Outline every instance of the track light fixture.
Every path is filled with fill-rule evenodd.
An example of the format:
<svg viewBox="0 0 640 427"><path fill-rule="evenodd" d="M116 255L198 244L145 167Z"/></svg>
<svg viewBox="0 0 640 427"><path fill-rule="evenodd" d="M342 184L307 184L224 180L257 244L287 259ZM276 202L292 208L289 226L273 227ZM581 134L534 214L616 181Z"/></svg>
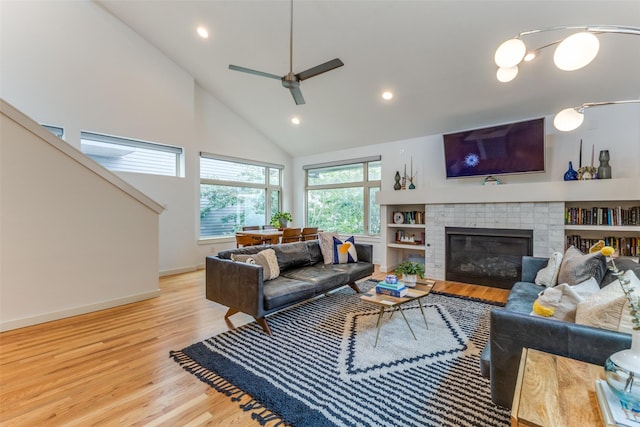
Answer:
<svg viewBox="0 0 640 427"><path fill-rule="evenodd" d="M588 108L607 105L619 104L640 103L640 99L638 100L629 100L617 101L597 102L585 103L576 107L567 108L557 113L554 119L554 126L561 131L571 131L576 129L584 122L584 110Z"/></svg>
<svg viewBox="0 0 640 427"><path fill-rule="evenodd" d="M589 64L597 55L599 48L599 41L596 35L607 33L640 35L640 27L619 26L611 25L590 25L586 26L562 26L539 29L522 32L515 37L502 43L495 52L495 62L499 68L496 75L498 80L502 82L507 82L512 80L517 76L519 64L533 60L542 49L557 45L554 55L554 62L558 68L567 71L577 70ZM579 30L579 31L563 39L545 45L529 51L522 38L532 34L561 30Z"/></svg>

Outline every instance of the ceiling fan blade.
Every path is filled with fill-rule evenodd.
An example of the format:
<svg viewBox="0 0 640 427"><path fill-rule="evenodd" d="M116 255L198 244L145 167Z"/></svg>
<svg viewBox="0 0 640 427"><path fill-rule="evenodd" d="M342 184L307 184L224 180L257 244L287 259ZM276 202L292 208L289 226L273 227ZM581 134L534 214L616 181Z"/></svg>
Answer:
<svg viewBox="0 0 640 427"><path fill-rule="evenodd" d="M305 103L303 96L299 87L291 87L290 90L296 104L297 105L304 105Z"/></svg>
<svg viewBox="0 0 640 427"><path fill-rule="evenodd" d="M336 58L322 64L296 74L296 77L301 81L310 78L339 67L343 66L344 64L340 59Z"/></svg>
<svg viewBox="0 0 640 427"><path fill-rule="evenodd" d="M256 75L270 78L280 80L282 80L282 78L283 77L272 74L255 70L230 64L228 69L243 72Z"/></svg>

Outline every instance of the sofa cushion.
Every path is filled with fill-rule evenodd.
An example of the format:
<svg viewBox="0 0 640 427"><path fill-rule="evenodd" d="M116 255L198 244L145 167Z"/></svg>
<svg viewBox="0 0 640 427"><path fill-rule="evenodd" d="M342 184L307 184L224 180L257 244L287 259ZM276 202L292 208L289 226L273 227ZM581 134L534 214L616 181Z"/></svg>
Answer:
<svg viewBox="0 0 640 427"><path fill-rule="evenodd" d="M529 314L531 311L533 302L535 301L541 291L545 290L545 286L537 285L531 282L516 282L509 293L505 307L506 310L525 314Z"/></svg>
<svg viewBox="0 0 640 427"><path fill-rule="evenodd" d="M291 243L287 243L273 246L277 257L281 273L284 271L289 269L312 264L311 256L306 242L295 242Z"/></svg>
<svg viewBox="0 0 640 427"><path fill-rule="evenodd" d="M348 282L349 284L368 275L373 274L374 270L374 265L370 263L360 262L355 263L341 264L336 264L325 266L332 270L346 273L349 275Z"/></svg>
<svg viewBox="0 0 640 427"><path fill-rule="evenodd" d="M535 278L535 284L542 285L548 287L556 286L561 264L563 257L563 253L559 252L554 252L549 259L547 266L539 270Z"/></svg>
<svg viewBox="0 0 640 427"><path fill-rule="evenodd" d="M336 237L333 237L333 264L337 264L354 263L358 261L357 252L355 246L355 239L353 235L343 241Z"/></svg>
<svg viewBox="0 0 640 427"><path fill-rule="evenodd" d="M558 276L558 283L566 283L570 285L575 285L584 281L594 276L599 285L606 273L606 258L599 252L584 255L582 252L573 246L571 246L565 251Z"/></svg>
<svg viewBox="0 0 640 427"><path fill-rule="evenodd" d="M242 262L259 265L263 267L263 278L265 281L274 279L278 277L280 273L278 262L274 249L269 248L261 251L255 254L231 254L231 260L238 262Z"/></svg>
<svg viewBox="0 0 640 427"><path fill-rule="evenodd" d="M266 310L273 310L290 304L308 299L315 296L315 285L309 282L301 281L281 276L273 280L264 283L264 306Z"/></svg>
<svg viewBox="0 0 640 427"><path fill-rule="evenodd" d="M319 263L314 265L297 268L283 272L283 276L292 279L308 282L313 284L317 295L340 286L346 285L348 283L349 275L345 272L333 269L331 265L326 265L322 263Z"/></svg>

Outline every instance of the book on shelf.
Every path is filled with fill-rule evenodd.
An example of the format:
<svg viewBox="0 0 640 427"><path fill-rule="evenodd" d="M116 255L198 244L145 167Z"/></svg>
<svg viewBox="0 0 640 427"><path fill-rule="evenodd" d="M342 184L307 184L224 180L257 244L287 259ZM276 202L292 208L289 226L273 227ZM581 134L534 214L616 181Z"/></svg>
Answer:
<svg viewBox="0 0 640 427"><path fill-rule="evenodd" d="M393 290L398 290L403 288L406 287L404 283L405 282L399 281L394 284L387 283L386 281L380 281L377 286L378 286Z"/></svg>
<svg viewBox="0 0 640 427"><path fill-rule="evenodd" d="M565 223L569 225L602 225L615 226L640 225L640 206L625 208L619 207L593 207L589 208L575 207L567 207L565 210Z"/></svg>
<svg viewBox="0 0 640 427"><path fill-rule="evenodd" d="M599 379L595 381L595 389L601 413L605 426L610 427L640 427L640 414L635 415L629 410L624 409L621 404L619 399L615 395L609 386L604 380Z"/></svg>
<svg viewBox="0 0 640 427"><path fill-rule="evenodd" d="M399 289L390 289L379 285L377 286L376 287L376 293L395 297L403 297L408 293L408 289L405 285L403 288Z"/></svg>

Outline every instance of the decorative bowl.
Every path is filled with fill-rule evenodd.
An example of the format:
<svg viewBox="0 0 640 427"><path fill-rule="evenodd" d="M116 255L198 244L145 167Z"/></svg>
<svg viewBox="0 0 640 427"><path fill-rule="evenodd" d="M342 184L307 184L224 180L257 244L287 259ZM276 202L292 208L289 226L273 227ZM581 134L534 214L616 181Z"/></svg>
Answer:
<svg viewBox="0 0 640 427"><path fill-rule="evenodd" d="M398 279L397 275L393 274L389 274L391 275L386 275L385 280L386 283L391 284L396 284L398 283Z"/></svg>

